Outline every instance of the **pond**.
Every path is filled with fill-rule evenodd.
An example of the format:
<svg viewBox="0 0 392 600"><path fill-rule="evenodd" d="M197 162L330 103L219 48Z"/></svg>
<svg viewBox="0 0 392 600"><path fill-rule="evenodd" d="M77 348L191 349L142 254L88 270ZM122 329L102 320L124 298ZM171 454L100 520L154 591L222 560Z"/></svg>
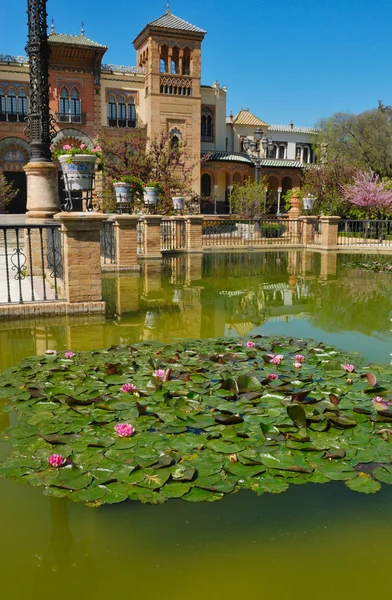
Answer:
<svg viewBox="0 0 392 600"><path fill-rule="evenodd" d="M236 598L240 596L286 593L297 600L315 592L319 598L361 598L370 593L385 592L384 573L392 522L388 509L392 498L392 489L389 485L373 496L356 494L340 483L291 486L285 494L257 496L247 490L224 498L221 502L194 504L175 499L157 507L130 502L95 509L42 495L42 490L0 478L0 505L3 518L0 557L3 568L1 588L5 599L82 597L102 599L117 593L136 594L144 598ZM254 333L309 337L349 350L357 350L372 361L389 364L392 347L391 318L392 302L392 274L361 271L345 264L361 262L361 256L290 252L214 254L195 257L174 257L144 265L141 273L104 278L104 292L108 307L107 318L76 318L0 323L0 371L19 362L23 357L55 349L85 350L152 339L203 338L226 335L238 337ZM0 414L0 427L8 426L8 415ZM4 457L9 449L3 441L0 450Z"/></svg>

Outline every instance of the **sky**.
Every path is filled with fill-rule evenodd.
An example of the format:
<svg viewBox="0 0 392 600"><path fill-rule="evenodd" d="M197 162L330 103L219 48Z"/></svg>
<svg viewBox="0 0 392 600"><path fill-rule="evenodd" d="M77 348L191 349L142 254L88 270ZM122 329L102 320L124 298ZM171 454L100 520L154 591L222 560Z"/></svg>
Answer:
<svg viewBox="0 0 392 600"><path fill-rule="evenodd" d="M216 81L227 87L227 112L235 114L242 108L248 108L261 119L271 124L287 124L292 120L296 126L313 126L318 120L339 112L358 113L377 106L378 100L392 105L392 79L391 74L392 36L390 32L392 17L392 0L278 0L241 2L234 0L171 0L170 9L173 14L207 31L202 47L202 83L209 86ZM109 47L103 62L135 66L136 57L132 41L148 22L166 12L166 0L150 0L141 3L129 0L65 0L47 0L48 25L53 17L57 33L79 34L83 20L86 37ZM23 55L27 33L27 0L0 0L0 54Z"/></svg>

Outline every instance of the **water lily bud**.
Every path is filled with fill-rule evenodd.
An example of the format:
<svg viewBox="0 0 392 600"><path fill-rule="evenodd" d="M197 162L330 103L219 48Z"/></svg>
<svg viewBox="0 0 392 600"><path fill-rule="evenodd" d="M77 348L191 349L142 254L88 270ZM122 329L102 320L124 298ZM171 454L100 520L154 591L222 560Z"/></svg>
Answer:
<svg viewBox="0 0 392 600"><path fill-rule="evenodd" d="M229 460L231 463L235 463L238 462L238 458L236 454L230 454L229 456Z"/></svg>
<svg viewBox="0 0 392 600"><path fill-rule="evenodd" d="M348 378L346 381L347 384L350 385L354 382L353 381L351 378Z"/></svg>

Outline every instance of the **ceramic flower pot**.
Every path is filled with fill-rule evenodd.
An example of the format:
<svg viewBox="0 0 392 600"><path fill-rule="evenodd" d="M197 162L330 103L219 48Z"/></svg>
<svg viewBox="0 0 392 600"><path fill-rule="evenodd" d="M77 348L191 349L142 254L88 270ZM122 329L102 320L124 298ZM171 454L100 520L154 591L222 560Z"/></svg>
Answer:
<svg viewBox="0 0 392 600"><path fill-rule="evenodd" d="M315 198L309 197L305 197L304 199L303 197L303 202L304 210L309 210L313 209Z"/></svg>
<svg viewBox="0 0 392 600"><path fill-rule="evenodd" d="M144 203L147 205L156 205L158 201L159 195L159 189L155 187L144 187L143 192L144 199Z"/></svg>
<svg viewBox="0 0 392 600"><path fill-rule="evenodd" d="M93 178L97 156L84 154L76 155L60 155L59 160L64 177L65 185L67 191L91 191L93 182Z"/></svg>
<svg viewBox="0 0 392 600"><path fill-rule="evenodd" d="M132 202L133 196L133 192L131 188L131 184L122 182L114 182L113 184L115 192L116 198L116 203L128 203Z"/></svg>
<svg viewBox="0 0 392 600"><path fill-rule="evenodd" d="M185 198L183 197L174 197L172 198L174 210L178 211L182 211L184 208Z"/></svg>

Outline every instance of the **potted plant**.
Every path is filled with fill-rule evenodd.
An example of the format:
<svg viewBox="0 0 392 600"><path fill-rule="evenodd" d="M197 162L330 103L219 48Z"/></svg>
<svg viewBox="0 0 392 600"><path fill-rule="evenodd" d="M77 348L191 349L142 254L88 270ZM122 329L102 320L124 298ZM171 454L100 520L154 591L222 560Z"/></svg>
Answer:
<svg viewBox="0 0 392 600"><path fill-rule="evenodd" d="M129 175L125 175L113 182L113 184L116 196L116 203L131 203L135 195L141 195L142 188L142 184L140 179L134 176Z"/></svg>
<svg viewBox="0 0 392 600"><path fill-rule="evenodd" d="M173 196L172 199L173 203L173 207L175 211L180 211L184 210L185 198L184 196Z"/></svg>
<svg viewBox="0 0 392 600"><path fill-rule="evenodd" d="M315 202L316 198L310 194L308 196L303 198L303 206L304 210L312 210Z"/></svg>
<svg viewBox="0 0 392 600"><path fill-rule="evenodd" d="M144 203L147 205L157 205L159 196L163 191L164 189L162 184L157 181L150 181L143 186Z"/></svg>
<svg viewBox="0 0 392 600"><path fill-rule="evenodd" d="M76 191L91 191L96 162L97 158L101 156L101 150L100 146L89 147L85 144L81 143L78 147L67 144L53 151L53 157L59 160L64 177L66 190L71 192Z"/></svg>

